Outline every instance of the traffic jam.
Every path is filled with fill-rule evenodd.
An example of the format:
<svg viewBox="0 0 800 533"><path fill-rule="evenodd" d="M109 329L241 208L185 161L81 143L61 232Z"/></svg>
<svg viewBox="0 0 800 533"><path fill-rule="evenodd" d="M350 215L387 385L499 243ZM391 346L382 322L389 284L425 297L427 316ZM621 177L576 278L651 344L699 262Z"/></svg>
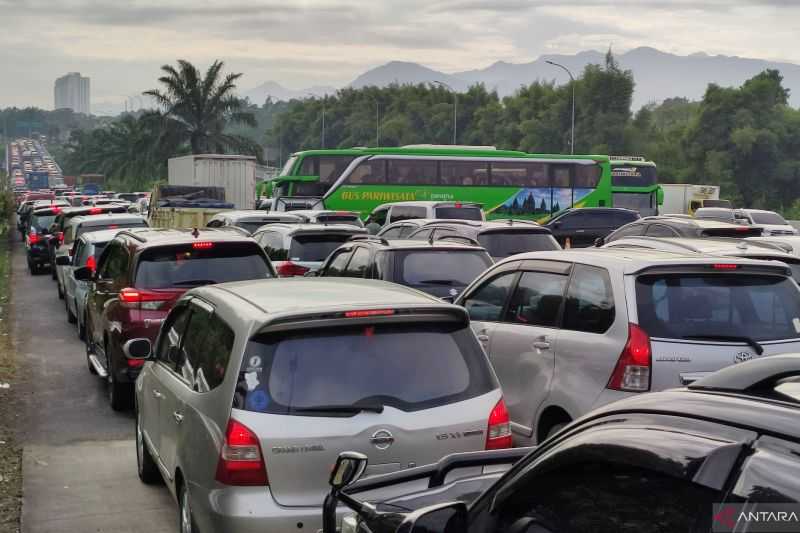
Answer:
<svg viewBox="0 0 800 533"><path fill-rule="evenodd" d="M216 196L208 186L200 203L189 185L123 194L91 187L17 188L17 229L24 243L29 274L52 286L54 303L85 345L85 353L64 354L85 359L86 371L105 382L110 410L134 413L137 474L143 484L165 484L176 503L176 527L182 532L320 531L324 533L758 531L738 510L776 512L800 501L800 251L798 232L777 213L735 208L721 200L685 199L673 213L661 211L675 198L659 201L658 214L628 207L549 205L528 192L531 208L554 211L548 220L520 217L467 199L379 202L365 210L326 209L276 182L271 193L246 206ZM487 164L486 187L512 172L493 159Z"/></svg>

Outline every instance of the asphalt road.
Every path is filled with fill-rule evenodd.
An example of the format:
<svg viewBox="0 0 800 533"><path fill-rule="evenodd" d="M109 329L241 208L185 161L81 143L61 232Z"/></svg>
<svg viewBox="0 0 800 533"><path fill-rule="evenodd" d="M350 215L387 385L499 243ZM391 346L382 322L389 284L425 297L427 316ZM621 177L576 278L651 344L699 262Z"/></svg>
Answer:
<svg viewBox="0 0 800 533"><path fill-rule="evenodd" d="M114 413L108 404L104 382L88 372L84 344L78 339L75 326L67 322L63 300L58 299L55 282L47 275L31 276L27 269L24 246L17 241L14 248L12 262L12 334L25 381L20 385L24 409L20 437L23 444L23 533L57 532L167 532L177 530L177 510L165 487L147 487L139 482L136 473L133 413Z"/></svg>

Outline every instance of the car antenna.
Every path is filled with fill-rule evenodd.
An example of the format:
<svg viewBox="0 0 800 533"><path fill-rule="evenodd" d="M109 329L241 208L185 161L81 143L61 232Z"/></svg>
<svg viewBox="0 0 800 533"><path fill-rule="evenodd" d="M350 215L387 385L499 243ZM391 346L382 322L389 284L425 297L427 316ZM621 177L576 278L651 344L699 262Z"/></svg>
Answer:
<svg viewBox="0 0 800 533"><path fill-rule="evenodd" d="M197 227L194 227L192 232L192 236L195 238L198 238L199 236L199 231Z"/></svg>
<svg viewBox="0 0 800 533"><path fill-rule="evenodd" d="M428 241L431 246L434 244L434 231L431 231Z"/></svg>

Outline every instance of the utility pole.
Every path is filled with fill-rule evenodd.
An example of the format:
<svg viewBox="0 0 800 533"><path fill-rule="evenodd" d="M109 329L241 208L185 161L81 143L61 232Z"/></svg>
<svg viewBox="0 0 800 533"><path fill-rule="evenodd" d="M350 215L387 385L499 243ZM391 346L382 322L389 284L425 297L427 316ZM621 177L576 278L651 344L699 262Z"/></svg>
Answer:
<svg viewBox="0 0 800 533"><path fill-rule="evenodd" d="M569 69L563 65L549 60L544 61L548 64L561 68L566 71L570 78L572 87L572 104L571 127L571 132L570 153L574 155L574 144L575 122L575 79L573 75Z"/></svg>
<svg viewBox="0 0 800 533"><path fill-rule="evenodd" d="M453 139L452 144L455 145L457 144L457 94L455 90L449 85L443 82L439 81L432 82L441 86L449 90L453 95Z"/></svg>

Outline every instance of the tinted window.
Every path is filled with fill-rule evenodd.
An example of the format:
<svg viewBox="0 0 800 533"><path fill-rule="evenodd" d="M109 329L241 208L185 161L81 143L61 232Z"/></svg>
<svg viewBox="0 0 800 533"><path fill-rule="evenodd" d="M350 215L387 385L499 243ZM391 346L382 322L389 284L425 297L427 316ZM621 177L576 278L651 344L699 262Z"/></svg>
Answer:
<svg viewBox="0 0 800 533"><path fill-rule="evenodd" d="M612 166L612 185L622 187L643 187L652 186L657 184L657 167L649 166L622 165Z"/></svg>
<svg viewBox="0 0 800 533"><path fill-rule="evenodd" d="M317 217L317 222L323 224L341 224L352 225L360 227L363 227L363 224L360 218L356 215L321 215Z"/></svg>
<svg viewBox="0 0 800 533"><path fill-rule="evenodd" d="M360 163L350 174L346 180L346 184L380 184L386 182L386 160L368 160Z"/></svg>
<svg viewBox="0 0 800 533"><path fill-rule="evenodd" d="M118 242L115 242L110 245L104 258L104 262L100 269L101 277L105 279L111 279L117 282L121 282L126 276L128 268L128 254L124 246Z"/></svg>
<svg viewBox="0 0 800 533"><path fill-rule="evenodd" d="M560 249L560 247L555 239L549 233L516 231L497 231L479 234L477 240L487 251L492 258L503 258L520 253L531 251L543 251Z"/></svg>
<svg viewBox="0 0 800 533"><path fill-rule="evenodd" d="M343 275L349 277L364 277L365 274L369 267L370 253L368 249L361 247L357 247L354 252L352 257Z"/></svg>
<svg viewBox="0 0 800 533"><path fill-rule="evenodd" d="M574 171L575 175L574 180L574 188L596 188L601 176L601 167L598 165L574 165Z"/></svg>
<svg viewBox="0 0 800 533"><path fill-rule="evenodd" d="M30 219L30 224L32 228L35 228L38 233L42 233L49 232L50 225L55 221L56 215L39 215L33 214Z"/></svg>
<svg viewBox="0 0 800 533"><path fill-rule="evenodd" d="M291 261L299 261L322 262L335 250L350 238L352 234L318 234L316 235L297 235L292 238L289 251L288 258Z"/></svg>
<svg viewBox="0 0 800 533"><path fill-rule="evenodd" d="M507 314L506 320L510 322L532 325L553 327L557 325L559 313L563 299L564 290L567 280L567 276L549 273L537 272L524 272L520 278L518 285L512 297Z"/></svg>
<svg viewBox="0 0 800 533"><path fill-rule="evenodd" d="M394 222L411 219L425 218L427 214L427 211L425 207L409 206L396 206L391 207L389 223Z"/></svg>
<svg viewBox="0 0 800 533"><path fill-rule="evenodd" d="M755 224L780 225L787 225L787 222L781 216L776 213L772 212L751 212L750 216Z"/></svg>
<svg viewBox="0 0 800 533"><path fill-rule="evenodd" d="M441 164L441 185L451 185L466 186L479 185L483 186L488 184L488 163L479 161L443 161Z"/></svg>
<svg viewBox="0 0 800 533"><path fill-rule="evenodd" d="M273 276L268 264L255 243L214 243L212 247L196 249L190 244L162 246L144 250L140 256L135 283L136 288L154 288L189 287L226 282L268 278Z"/></svg>
<svg viewBox="0 0 800 533"><path fill-rule="evenodd" d="M644 216L657 215L657 210L655 193L612 193L612 203L613 207L627 208L638 212Z"/></svg>
<svg viewBox="0 0 800 533"><path fill-rule="evenodd" d="M163 362L169 367L174 370L176 369L178 357L178 351L190 314L189 306L182 306L176 308L169 316L160 333L156 356L158 360Z"/></svg>
<svg viewBox="0 0 800 533"><path fill-rule="evenodd" d="M758 341L797 338L800 334L794 324L800 320L800 294L792 281L788 278L742 274L670 274L666 275L644 275L637 278L636 289L639 323L650 336L679 339L712 335L729 335L746 336Z"/></svg>
<svg viewBox="0 0 800 533"><path fill-rule="evenodd" d="M581 265L575 265L573 271L568 292L562 328L572 330L593 333L603 333L613 324L615 312L613 296L609 275L605 269Z"/></svg>
<svg viewBox="0 0 800 533"><path fill-rule="evenodd" d="M86 233L110 229L122 229L129 228L148 227L148 224L144 221L139 222L111 223L105 225L93 225L87 226L82 224L77 228L77 232L74 236L75 239Z"/></svg>
<svg viewBox="0 0 800 533"><path fill-rule="evenodd" d="M412 185L437 184L438 162L433 160L393 159L388 161L388 183L400 185Z"/></svg>
<svg viewBox="0 0 800 533"><path fill-rule="evenodd" d="M713 228L705 229L701 231L702 236L713 237L736 237L740 238L749 237L757 237L762 235L762 228L743 226L731 226L729 227Z"/></svg>
<svg viewBox="0 0 800 533"><path fill-rule="evenodd" d="M654 532L706 533L711 530L712 504L720 501L723 496L716 491L656 472L617 464L582 463L562 467L536 477L536 484L519 488L499 512L503 527L496 531L509 531L511 525L520 520L534 519L542 528L524 529L520 531L542 531L562 533L627 533ZM625 453L626 449L620 448L617 453Z"/></svg>
<svg viewBox="0 0 800 533"><path fill-rule="evenodd" d="M327 276L338 276L342 275L349 259L351 250L344 250L337 253L330 262L325 270L324 274Z"/></svg>
<svg viewBox="0 0 800 533"><path fill-rule="evenodd" d="M553 187L570 187L571 183L570 174L571 176L572 165L551 165L551 182Z"/></svg>
<svg viewBox="0 0 800 533"><path fill-rule="evenodd" d="M193 305L193 312L185 335L184 350L186 356L195 372L193 382L198 392L207 392L217 387L224 379L234 340L234 334L230 327L226 324L216 315Z"/></svg>
<svg viewBox="0 0 800 533"><path fill-rule="evenodd" d="M496 322L501 320L505 304L517 273L515 272L509 272L501 275L489 281L470 294L470 295L463 303L469 314L471 320L478 321L492 321Z"/></svg>
<svg viewBox="0 0 800 533"><path fill-rule="evenodd" d="M481 208L469 206L455 207L437 207L435 210L435 218L444 219L476 220L477 221L483 220Z"/></svg>
<svg viewBox="0 0 800 533"><path fill-rule="evenodd" d="M606 242L609 242L626 237L639 236L643 236L648 224L631 224L624 227L620 228L606 238Z"/></svg>
<svg viewBox="0 0 800 533"><path fill-rule="evenodd" d="M403 284L419 287L426 286L466 286L487 269L491 264L489 257L483 252L448 250L415 250L404 252L398 252L399 278Z"/></svg>
<svg viewBox="0 0 800 533"><path fill-rule="evenodd" d="M336 416L335 414L309 411L302 414L296 410L318 406L351 406L360 402L370 405L388 405L404 411L416 411L460 401L483 394L495 388L486 359L469 328L446 325L384 325L341 326L334 329L308 330L281 335L261 335L251 340L244 358L234 402L237 408L269 413L320 416Z"/></svg>
<svg viewBox="0 0 800 533"><path fill-rule="evenodd" d="M403 232L408 226L403 225L401 226L396 226L385 231L381 232L380 236L386 239L395 239L400 237Z"/></svg>
<svg viewBox="0 0 800 533"><path fill-rule="evenodd" d="M494 186L504 186L527 187L531 188L540 187L549 187L550 183L547 164L521 160L518 162L495 162L491 164L491 184Z"/></svg>
<svg viewBox="0 0 800 533"><path fill-rule="evenodd" d="M320 183L331 184L339 177L354 158L354 156L310 156L303 159L300 169L299 175L308 176L320 176Z"/></svg>
<svg viewBox="0 0 800 533"><path fill-rule="evenodd" d="M653 237L660 237L664 238L677 237L678 233L669 227L662 224L650 224L645 235Z"/></svg>

